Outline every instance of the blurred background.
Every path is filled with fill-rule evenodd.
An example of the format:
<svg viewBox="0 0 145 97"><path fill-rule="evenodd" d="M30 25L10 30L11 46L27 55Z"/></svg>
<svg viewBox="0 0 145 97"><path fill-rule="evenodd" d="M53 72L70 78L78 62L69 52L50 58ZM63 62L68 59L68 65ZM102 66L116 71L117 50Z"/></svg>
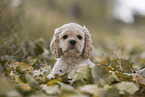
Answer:
<svg viewBox="0 0 145 97"><path fill-rule="evenodd" d="M101 87L96 89L100 91L107 96L112 97L112 93L120 93L120 96L129 97L125 95L129 93L118 89L113 86L119 82L127 81L134 82L141 89L134 95L129 95L132 97L144 97L145 90L144 71L141 69L145 68L145 0L0 0L0 97L48 97L41 88L41 85L45 84L50 85L54 85L60 79L49 81L48 82L46 76L50 73L51 69L54 64L56 60L50 52L49 47L51 39L54 33L54 29L59 27L67 23L74 22L87 27L91 33L94 47L94 52L91 61L96 64L102 64L101 70L100 67L96 73L98 77L97 73L101 74ZM142 70L140 73L142 73L142 77L138 75L134 75L126 77L126 73L133 74L133 72L137 71ZM64 79L67 83L67 76L63 76L62 83ZM121 70L121 72L115 74L115 70ZM80 87L78 83L78 88L74 88L80 91ZM45 88L47 93L51 88L51 86L49 89ZM58 93L58 89L52 88L52 90L57 90L56 92ZM98 97L97 92L93 95ZM122 70L124 71L125 74L121 74ZM108 69L109 73L107 73L106 68ZM135 91L138 90L135 86ZM110 84L103 84L108 82ZM87 80L82 81L86 82ZM89 92L84 93L88 94ZM129 85L127 88L132 84Z"/></svg>
<svg viewBox="0 0 145 97"><path fill-rule="evenodd" d="M10 54L17 53L18 48L12 45L12 44L18 45L21 41L21 45L29 45L25 42L31 42L34 43L39 41L44 42L44 47L49 49L49 45L55 28L59 27L66 23L75 22L83 26L85 25L89 30L92 36L93 44L95 48L94 55L101 57L103 54L108 55L120 47L120 51L124 51L124 54L120 53L125 58L129 58L126 53L130 55L137 51L138 56L145 51L145 1L143 0L0 0L0 40L1 48L0 53L3 54L10 53L10 50L4 51L7 49L16 48ZM30 52L27 48L24 52ZM25 54L26 56L30 54Z"/></svg>

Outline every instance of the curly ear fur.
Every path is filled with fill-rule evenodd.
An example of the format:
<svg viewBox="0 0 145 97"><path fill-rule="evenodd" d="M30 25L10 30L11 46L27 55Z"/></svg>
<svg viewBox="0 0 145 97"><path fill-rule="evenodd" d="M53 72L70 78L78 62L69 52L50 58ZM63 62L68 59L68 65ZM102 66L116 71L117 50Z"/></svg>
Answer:
<svg viewBox="0 0 145 97"><path fill-rule="evenodd" d="M59 46L59 37L60 29L59 28L55 30L55 33L52 40L51 39L50 50L52 53L56 58L60 58L62 53L61 47L60 49Z"/></svg>
<svg viewBox="0 0 145 97"><path fill-rule="evenodd" d="M91 36L87 28L84 27L85 38L85 42L84 49L82 54L85 59L87 59L91 57L93 51L93 47L92 43Z"/></svg>

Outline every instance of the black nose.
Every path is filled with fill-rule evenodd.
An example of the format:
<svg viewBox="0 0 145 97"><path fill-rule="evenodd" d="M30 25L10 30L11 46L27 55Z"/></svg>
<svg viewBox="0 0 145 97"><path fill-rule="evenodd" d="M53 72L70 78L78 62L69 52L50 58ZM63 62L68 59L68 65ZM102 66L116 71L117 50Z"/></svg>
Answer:
<svg viewBox="0 0 145 97"><path fill-rule="evenodd" d="M76 41L74 40L70 40L69 42L73 47L76 43Z"/></svg>

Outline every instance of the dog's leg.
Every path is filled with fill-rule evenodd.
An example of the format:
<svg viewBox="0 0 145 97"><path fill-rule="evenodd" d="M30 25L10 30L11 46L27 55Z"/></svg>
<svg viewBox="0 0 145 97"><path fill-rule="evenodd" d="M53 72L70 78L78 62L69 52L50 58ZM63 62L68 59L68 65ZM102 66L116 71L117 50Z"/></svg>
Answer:
<svg viewBox="0 0 145 97"><path fill-rule="evenodd" d="M55 76L53 75L58 74L60 76L64 74L65 74L67 66L66 68L65 64L60 60L62 59L58 59L53 68L52 71L47 77L47 78L51 79L49 78L54 78Z"/></svg>

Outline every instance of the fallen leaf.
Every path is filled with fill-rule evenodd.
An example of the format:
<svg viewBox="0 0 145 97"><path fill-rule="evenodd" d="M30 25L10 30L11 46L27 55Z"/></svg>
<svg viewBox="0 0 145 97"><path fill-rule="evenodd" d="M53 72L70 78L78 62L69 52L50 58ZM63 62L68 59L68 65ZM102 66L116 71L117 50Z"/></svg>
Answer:
<svg viewBox="0 0 145 97"><path fill-rule="evenodd" d="M27 63L32 66L33 65L38 61L38 59L33 57L28 57L27 59Z"/></svg>
<svg viewBox="0 0 145 97"><path fill-rule="evenodd" d="M35 69L33 67L27 64L19 62L12 62L10 65L10 67L14 70L16 70L17 66L19 66L21 70L21 71L26 70L33 71Z"/></svg>
<svg viewBox="0 0 145 97"><path fill-rule="evenodd" d="M60 80L58 79L54 80L52 80L48 82L47 81L47 86L54 85Z"/></svg>
<svg viewBox="0 0 145 97"><path fill-rule="evenodd" d="M122 81L122 82L115 85L116 86L118 90L127 92L128 93L132 95L137 91L139 90L139 86L138 88L136 84L135 86L135 83L131 82L126 82Z"/></svg>
<svg viewBox="0 0 145 97"><path fill-rule="evenodd" d="M82 65L77 66L77 69L76 67L75 71L76 72L72 71L73 72L71 76L73 76L72 79L71 85L72 84L76 81L80 81L78 80L85 81L89 81L91 76L90 69L88 64L84 64Z"/></svg>
<svg viewBox="0 0 145 97"><path fill-rule="evenodd" d="M79 90L85 93L88 93L93 95L93 97L99 97L99 89L97 85L95 84L91 84L89 85L90 84L83 86L79 88Z"/></svg>
<svg viewBox="0 0 145 97"><path fill-rule="evenodd" d="M141 75L141 76L145 77L145 68L142 69L137 71L136 72L136 73Z"/></svg>
<svg viewBox="0 0 145 97"><path fill-rule="evenodd" d="M83 95L80 91L77 90L73 87L69 85L63 83L59 81L57 82L60 86L61 94L60 92L59 97L89 97L87 95Z"/></svg>
<svg viewBox="0 0 145 97"><path fill-rule="evenodd" d="M29 74L27 73L25 76L26 79L28 84L33 88L35 88L39 87L39 83Z"/></svg>
<svg viewBox="0 0 145 97"><path fill-rule="evenodd" d="M145 78L138 74L127 74L130 78L131 80L135 82L139 85L143 87L145 86Z"/></svg>
<svg viewBox="0 0 145 97"><path fill-rule="evenodd" d="M64 91L68 91L75 92L77 91L72 87L73 86L67 85L59 81L57 82L60 86L60 89Z"/></svg>
<svg viewBox="0 0 145 97"><path fill-rule="evenodd" d="M101 88L99 88L99 97L120 97L119 91L116 87L112 86L105 84L107 85L105 85Z"/></svg>
<svg viewBox="0 0 145 97"><path fill-rule="evenodd" d="M98 81L102 78L104 78L108 77L109 73L106 67L102 65L98 65L100 64L96 65L94 66L96 67L92 68L92 74L94 81L94 83L100 82Z"/></svg>
<svg viewBox="0 0 145 97"><path fill-rule="evenodd" d="M27 84L18 84L17 86L20 91L25 92L31 92L32 90L32 88Z"/></svg>
<svg viewBox="0 0 145 97"><path fill-rule="evenodd" d="M61 92L58 86L59 85L50 86L44 85L40 86L42 87L42 90L44 90L46 94L57 95L55 94L60 94Z"/></svg>

